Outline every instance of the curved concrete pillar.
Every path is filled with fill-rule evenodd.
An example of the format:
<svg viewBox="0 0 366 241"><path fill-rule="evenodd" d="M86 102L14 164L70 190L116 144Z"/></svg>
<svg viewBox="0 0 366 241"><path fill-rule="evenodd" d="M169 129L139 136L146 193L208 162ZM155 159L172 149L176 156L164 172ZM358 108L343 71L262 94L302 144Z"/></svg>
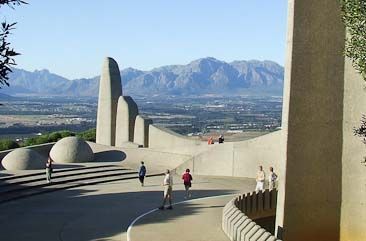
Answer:
<svg viewBox="0 0 366 241"><path fill-rule="evenodd" d="M120 73L119 68L117 63L113 58L107 57L104 61L102 72L99 85L99 94L97 116L96 143L107 145L114 146L115 142L116 120L116 115L118 98L122 95L122 89Z"/></svg>
<svg viewBox="0 0 366 241"><path fill-rule="evenodd" d="M136 116L138 115L138 109L137 105L134 101L130 96L120 96L118 100L117 112L116 123L116 133L115 142L116 146L121 146L126 142L133 142Z"/></svg>
<svg viewBox="0 0 366 241"><path fill-rule="evenodd" d="M144 147L148 147L149 137L149 125L154 123L153 122L151 119L146 119L139 115L137 115L136 118L135 123L134 134L134 138L133 142Z"/></svg>

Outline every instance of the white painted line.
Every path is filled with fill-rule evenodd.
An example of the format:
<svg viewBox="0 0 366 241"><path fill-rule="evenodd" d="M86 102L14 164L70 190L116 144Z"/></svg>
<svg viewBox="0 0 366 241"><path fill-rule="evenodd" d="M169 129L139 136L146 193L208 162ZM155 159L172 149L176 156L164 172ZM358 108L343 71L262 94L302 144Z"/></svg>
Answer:
<svg viewBox="0 0 366 241"><path fill-rule="evenodd" d="M142 214L133 220L129 226L128 225L127 234L127 241L131 241L131 231L133 227L134 224L138 221L145 216L150 214L154 212L159 210L158 207L147 212ZM215 198L219 197L223 197L230 196L239 195L237 194L224 194L226 195L222 195L212 196L206 197L193 199L182 201L175 203L172 204L172 206L180 204L194 201L198 201L202 200Z"/></svg>

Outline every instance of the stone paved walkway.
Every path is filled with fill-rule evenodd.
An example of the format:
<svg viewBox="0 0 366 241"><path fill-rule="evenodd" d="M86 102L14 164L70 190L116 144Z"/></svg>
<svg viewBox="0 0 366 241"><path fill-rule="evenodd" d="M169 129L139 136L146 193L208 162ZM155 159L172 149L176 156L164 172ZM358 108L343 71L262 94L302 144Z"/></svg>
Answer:
<svg viewBox="0 0 366 241"><path fill-rule="evenodd" d="M12 241L76 241L93 240L97 241L118 240L127 240L126 232L129 225L136 217L160 205L162 196L162 177L151 177L146 180L146 186L141 188L137 180L128 180L69 189L40 195L14 201L0 205L0 216L1 240ZM171 231L165 240L219 240L212 237L219 238L218 233L222 236L220 225L220 213L223 205L230 197L201 201L194 201L177 206L172 212L157 213L141 221L148 225L137 224L131 235L139 235L135 241L153 240L151 235L143 236L143 232L149 232L153 226L158 239L163 241L158 234L162 234L166 231ZM193 191L193 198L196 198L246 192L254 188L254 181L250 179L194 176ZM184 188L179 176L175 176L174 195L174 202L184 201ZM189 229L193 239L182 239L181 237ZM202 230L206 236L198 237ZM144 231L136 233L140 229Z"/></svg>
<svg viewBox="0 0 366 241"><path fill-rule="evenodd" d="M235 195L225 195L221 197L194 199L175 205L173 210L155 211L139 219L131 228L129 234L130 241L144 240L159 241L191 241L195 240L206 241L228 241L229 239L224 233L221 228L221 224L222 210L226 203L230 201Z"/></svg>

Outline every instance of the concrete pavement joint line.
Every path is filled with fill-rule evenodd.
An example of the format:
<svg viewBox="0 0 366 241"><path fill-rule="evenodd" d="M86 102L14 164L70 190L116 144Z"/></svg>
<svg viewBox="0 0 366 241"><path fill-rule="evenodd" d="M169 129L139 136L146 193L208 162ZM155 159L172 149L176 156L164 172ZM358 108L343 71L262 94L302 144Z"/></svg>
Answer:
<svg viewBox="0 0 366 241"><path fill-rule="evenodd" d="M142 214L133 220L129 226L128 225L127 234L127 241L132 241L130 235L132 234L130 234L134 224L138 221L145 216L146 216L154 212L159 210L158 207L147 212ZM233 196L238 194L226 194L224 195L219 195L206 197L193 199L189 200L182 201L175 203L171 204L174 206L180 204L194 201L198 201L202 200L215 198L222 197Z"/></svg>

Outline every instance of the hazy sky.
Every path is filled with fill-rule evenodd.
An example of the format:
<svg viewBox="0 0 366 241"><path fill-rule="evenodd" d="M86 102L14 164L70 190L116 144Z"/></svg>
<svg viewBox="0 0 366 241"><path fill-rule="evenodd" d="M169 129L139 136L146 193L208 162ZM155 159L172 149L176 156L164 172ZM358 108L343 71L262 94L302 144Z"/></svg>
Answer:
<svg viewBox="0 0 366 241"><path fill-rule="evenodd" d="M36 69L48 69L52 72L70 78L92 77L100 74L102 63L105 56L110 56L117 60L121 69L131 67L146 70L168 64L185 64L195 59L210 56L226 61L256 59L264 59L273 60L283 65L285 52L287 5L287 0L232 0L228 1L210 0L187 0L183 1L161 0L107 0L103 1L89 0L27 0L31 4L18 7L14 10L4 7L0 8L0 20L14 21L18 22L16 29L11 37L12 45L16 50L23 54L17 58L18 67L32 71Z"/></svg>

